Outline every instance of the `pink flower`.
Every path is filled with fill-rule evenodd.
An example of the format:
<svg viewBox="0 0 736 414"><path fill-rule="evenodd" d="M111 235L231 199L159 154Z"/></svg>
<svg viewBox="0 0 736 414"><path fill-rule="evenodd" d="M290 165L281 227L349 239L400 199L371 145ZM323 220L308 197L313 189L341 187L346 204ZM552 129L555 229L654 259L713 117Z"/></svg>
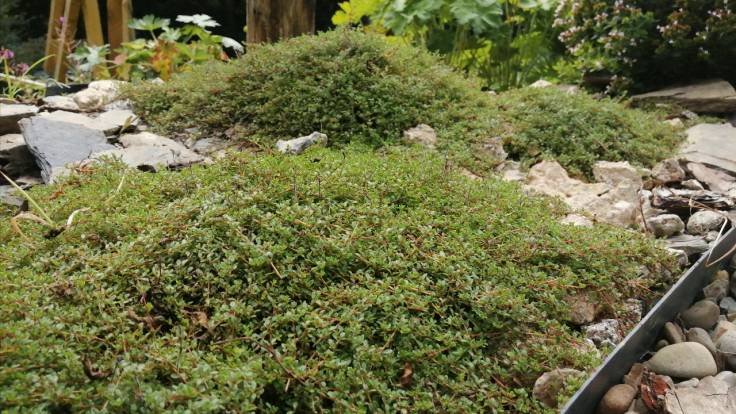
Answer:
<svg viewBox="0 0 736 414"><path fill-rule="evenodd" d="M14 53L11 49L0 48L0 60L8 60L8 61L14 58Z"/></svg>

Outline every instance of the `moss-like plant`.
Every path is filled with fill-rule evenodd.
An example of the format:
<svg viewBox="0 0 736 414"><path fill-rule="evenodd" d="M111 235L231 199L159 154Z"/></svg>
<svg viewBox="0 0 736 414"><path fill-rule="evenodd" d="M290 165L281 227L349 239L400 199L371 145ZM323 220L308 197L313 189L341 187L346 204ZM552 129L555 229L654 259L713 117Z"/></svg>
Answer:
<svg viewBox="0 0 736 414"><path fill-rule="evenodd" d="M404 130L422 123L429 124L437 130L443 148L456 142L481 143L493 136L488 134L498 126L490 102L474 79L467 78L455 72L430 53L401 43L390 43L383 37L346 29L288 40L274 45L252 46L244 57L228 64L214 64L196 68L163 85L141 83L127 91L138 113L162 132L180 132L186 128L196 127L204 133L228 131L228 136L272 145L276 140L293 138L317 131L327 134L332 145L358 141L376 146L399 141Z"/></svg>
<svg viewBox="0 0 736 414"><path fill-rule="evenodd" d="M504 125L504 145L510 156L530 164L545 158L558 160L572 175L592 178L592 168L596 161L628 161L640 167L650 167L673 153L683 138L674 128L668 125L656 114L628 108L623 104L607 98L597 100L585 93L571 94L552 88L525 88L501 94L495 101Z"/></svg>
<svg viewBox="0 0 736 414"><path fill-rule="evenodd" d="M344 151L312 150L300 157L234 155L209 166L156 174L128 171L125 181L115 166L70 178L56 186L32 189L32 197L45 201L49 216L56 220L114 194L115 202L99 204L79 218L77 223L53 239L29 228L30 243L20 240L5 220L0 226L0 412L273 412L549 412L530 396L533 382L542 372L560 366L591 369L598 361L584 348L581 333L566 322L571 308L566 295L584 289L603 303L620 303L632 296L646 297L663 279L659 262L667 257L641 235L609 227L580 228L557 223L562 207L543 198L528 198L514 185L494 180L472 181L447 168L444 157L414 150L389 148L380 155L348 148ZM654 271L642 276L640 265Z"/></svg>

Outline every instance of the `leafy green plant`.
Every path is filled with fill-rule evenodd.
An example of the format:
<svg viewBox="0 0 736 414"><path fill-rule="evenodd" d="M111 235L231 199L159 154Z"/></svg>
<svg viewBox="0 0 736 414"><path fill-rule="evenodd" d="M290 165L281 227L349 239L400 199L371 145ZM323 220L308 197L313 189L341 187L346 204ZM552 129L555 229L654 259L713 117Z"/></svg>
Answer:
<svg viewBox="0 0 736 414"><path fill-rule="evenodd" d="M552 27L554 0L526 0L452 1L448 0L424 1L352 0L341 4L341 8L332 19L335 24L358 24L369 18L370 28L399 35L442 54L455 66L479 74L487 87L495 89L506 89L528 84L542 77L552 75L552 68L561 55L557 47L556 32Z"/></svg>
<svg viewBox="0 0 736 414"><path fill-rule="evenodd" d="M574 59L561 67L561 72L570 79L577 80L586 75L604 75L603 84L613 93L624 92L631 87L635 89L710 77L722 77L732 81L736 80L732 67L736 57L736 4L727 1L711 0L648 1L644 0L609 1L591 0L563 0L557 12L556 25L562 30L560 37Z"/></svg>
<svg viewBox="0 0 736 414"><path fill-rule="evenodd" d="M530 396L534 380L544 371L561 366L592 370L600 361L583 347L583 334L568 325L570 292L585 291L604 304L621 304L628 297L648 297L668 280L664 254L642 235L609 227L581 228L559 224L562 207L545 199L525 197L517 186L492 179L475 182L448 168L442 156L412 149L392 148L380 153L352 147L344 151L312 150L301 157L234 155L209 166L155 174L131 171L114 203L102 203L55 239L30 231L31 243L21 242L5 221L0 221L0 402L2 412L267 412L460 412L551 413ZM63 188L63 194L48 202L48 214L55 219L108 196L121 182L120 166L110 165L89 174L73 176L55 186L33 188L33 198L46 199ZM640 265L652 270L640 277Z"/></svg>
<svg viewBox="0 0 736 414"><path fill-rule="evenodd" d="M595 99L585 93L571 94L551 88L525 88L501 94L496 101L505 126L503 135L504 145L510 156L530 164L546 158L555 159L574 175L592 179L592 168L596 161L628 161L643 167L652 167L655 163L671 154L684 138L655 114L630 109L611 99Z"/></svg>
<svg viewBox="0 0 736 414"><path fill-rule="evenodd" d="M33 80L30 75L31 71L46 60L52 56L47 56L38 60L30 65L23 63L14 62L14 51L0 47L0 63L4 72L0 74L0 94L5 98L13 100L20 99L32 99L36 96L43 93L45 89L45 84Z"/></svg>
<svg viewBox="0 0 736 414"><path fill-rule="evenodd" d="M75 79L86 80L112 77L117 79L128 80L150 79L157 77L167 81L174 73L189 71L197 65L214 61L224 61L229 59L224 49L229 47L237 53L243 53L243 46L234 40L223 36L214 35L209 29L220 25L207 15L198 14L191 16L179 15L176 21L184 24L180 27L172 28L170 19L164 19L149 15L139 19L133 19L129 24L130 28L148 33L149 39L140 38L123 44L121 48L115 51L115 58L111 61L106 57L110 54L109 45L99 46L79 45L70 56Z"/></svg>

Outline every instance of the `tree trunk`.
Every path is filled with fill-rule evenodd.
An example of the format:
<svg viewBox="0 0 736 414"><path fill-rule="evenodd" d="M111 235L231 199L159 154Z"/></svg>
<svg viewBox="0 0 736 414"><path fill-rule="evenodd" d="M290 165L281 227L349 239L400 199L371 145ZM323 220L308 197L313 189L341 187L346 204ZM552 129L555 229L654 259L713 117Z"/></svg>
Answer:
<svg viewBox="0 0 736 414"><path fill-rule="evenodd" d="M247 0L247 43L273 42L307 33L313 33L315 29L315 22L316 0Z"/></svg>

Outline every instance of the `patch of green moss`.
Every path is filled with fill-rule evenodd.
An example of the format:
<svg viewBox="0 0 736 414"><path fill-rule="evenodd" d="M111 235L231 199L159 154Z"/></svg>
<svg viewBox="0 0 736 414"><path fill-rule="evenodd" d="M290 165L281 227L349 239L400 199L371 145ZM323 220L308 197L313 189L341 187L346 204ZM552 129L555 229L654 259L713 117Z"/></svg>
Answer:
<svg viewBox="0 0 736 414"><path fill-rule="evenodd" d="M664 123L663 114L631 109L620 103L608 98L596 99L585 93L569 94L554 88L525 88L504 93L495 100L504 124L504 145L510 156L523 161L528 165L544 159L555 159L573 175L592 178L592 168L596 161L628 161L637 166L651 167L659 161L672 155L683 138L675 129Z"/></svg>
<svg viewBox="0 0 736 414"><path fill-rule="evenodd" d="M492 179L475 182L448 168L443 157L411 149L389 148L379 154L347 147L346 151L312 150L300 157L234 155L212 165L150 175L110 166L31 192L59 223L78 208L92 207L78 214L72 227L54 238L44 238L45 230L35 223L22 223L30 242L23 242L4 219L0 226L0 411L17 412L392 412L549 412L530 396L533 382L542 372L561 366L591 370L599 361L581 348L582 334L566 323L570 310L566 295L579 290L589 291L602 303L621 303L630 296L647 297L656 286L668 282L660 276L640 276L639 265L660 269L664 254L642 235L610 227L581 228L557 223L562 207L548 199L526 197L517 186Z"/></svg>

